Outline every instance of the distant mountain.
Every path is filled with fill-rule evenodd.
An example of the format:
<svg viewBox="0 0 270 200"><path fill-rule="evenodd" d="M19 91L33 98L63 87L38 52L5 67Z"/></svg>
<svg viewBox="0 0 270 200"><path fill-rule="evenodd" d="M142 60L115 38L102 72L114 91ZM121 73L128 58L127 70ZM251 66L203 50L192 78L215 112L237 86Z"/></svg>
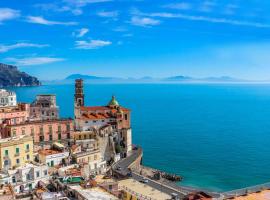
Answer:
<svg viewBox="0 0 270 200"><path fill-rule="evenodd" d="M78 74L72 74L65 78L67 80L83 79L86 80L102 80L107 79L105 80L114 79L111 77L101 77L88 75Z"/></svg>
<svg viewBox="0 0 270 200"><path fill-rule="evenodd" d="M183 76L179 75L181 76L176 76L168 77L162 80L167 81L189 81L194 79L192 78L187 76Z"/></svg>
<svg viewBox="0 0 270 200"><path fill-rule="evenodd" d="M219 77L208 77L201 80L212 82L245 82L246 80L239 79L227 76L223 76Z"/></svg>
<svg viewBox="0 0 270 200"><path fill-rule="evenodd" d="M24 72L19 71L17 67L15 66L4 64L0 63L0 87L17 86L37 86L41 85L41 82L35 77L31 76L28 74Z"/></svg>
<svg viewBox="0 0 270 200"><path fill-rule="evenodd" d="M251 81L233 78L228 76L215 77L197 78L186 76L181 75L162 78L156 78L148 76L146 76L139 78L130 77L126 78L112 77L102 77L89 75L79 74L72 74L63 80L45 81L44 79L43 83L46 84L73 84L75 79L83 79L87 83L140 83L242 83L251 82Z"/></svg>

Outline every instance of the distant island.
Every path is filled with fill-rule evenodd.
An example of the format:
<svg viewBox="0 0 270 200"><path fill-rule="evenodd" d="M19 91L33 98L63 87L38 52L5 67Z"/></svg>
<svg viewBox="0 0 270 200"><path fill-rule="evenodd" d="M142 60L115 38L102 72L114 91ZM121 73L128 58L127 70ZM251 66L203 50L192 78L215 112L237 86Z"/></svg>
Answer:
<svg viewBox="0 0 270 200"><path fill-rule="evenodd" d="M41 85L41 82L35 77L31 76L28 74L24 72L19 71L17 67L12 65L8 65L6 64L0 63L0 87L7 87L12 86L10 87L31 86L37 86Z"/></svg>
<svg viewBox="0 0 270 200"><path fill-rule="evenodd" d="M92 83L239 83L254 82L254 81L239 79L227 76L214 77L198 78L187 76L180 75L176 76L166 77L162 78L158 78L147 76L145 76L140 78L128 77L130 78L110 77L96 76L92 75L80 74L72 74L62 80L44 80L43 83L46 84L65 84L72 83L77 79L84 79L85 82Z"/></svg>

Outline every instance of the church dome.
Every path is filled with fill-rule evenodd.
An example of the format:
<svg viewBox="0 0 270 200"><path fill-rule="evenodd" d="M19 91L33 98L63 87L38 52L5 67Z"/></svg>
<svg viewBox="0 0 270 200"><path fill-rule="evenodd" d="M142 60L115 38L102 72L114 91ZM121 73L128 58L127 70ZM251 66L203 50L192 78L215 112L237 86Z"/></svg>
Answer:
<svg viewBox="0 0 270 200"><path fill-rule="evenodd" d="M115 97L116 96L112 96L112 98L109 103L108 106L119 106L119 104Z"/></svg>

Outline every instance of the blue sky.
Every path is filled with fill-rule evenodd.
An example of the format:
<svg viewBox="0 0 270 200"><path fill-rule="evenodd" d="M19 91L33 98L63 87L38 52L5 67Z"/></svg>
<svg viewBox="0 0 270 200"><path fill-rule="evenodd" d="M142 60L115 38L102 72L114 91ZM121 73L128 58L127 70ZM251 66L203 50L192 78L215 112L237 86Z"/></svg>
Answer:
<svg viewBox="0 0 270 200"><path fill-rule="evenodd" d="M44 80L61 79L73 73L78 73L102 76L131 77L139 77L146 76L161 77L183 75L198 77L219 76L229 76L246 79L261 80L270 80L270 58L269 54L270 48L270 1L264 0L180 0L174 1L162 0L44 0L0 0L0 62L17 65L21 69Z"/></svg>

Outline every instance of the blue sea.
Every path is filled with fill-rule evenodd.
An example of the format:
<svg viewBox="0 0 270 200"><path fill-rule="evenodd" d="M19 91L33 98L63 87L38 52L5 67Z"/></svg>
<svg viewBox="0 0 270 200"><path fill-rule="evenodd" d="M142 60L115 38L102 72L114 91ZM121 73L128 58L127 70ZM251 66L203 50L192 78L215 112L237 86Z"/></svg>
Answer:
<svg viewBox="0 0 270 200"><path fill-rule="evenodd" d="M142 146L144 150L143 164L181 175L184 177L183 185L194 186L211 190L224 191L245 187L270 181L270 85L243 85L183 84L85 84L86 104L91 105L106 105L112 94L116 96L121 105L132 109L133 142ZM73 117L73 101L74 89L73 85L49 85L38 87L11 88L17 92L18 100L24 102L32 102L36 94L56 94L62 117Z"/></svg>

